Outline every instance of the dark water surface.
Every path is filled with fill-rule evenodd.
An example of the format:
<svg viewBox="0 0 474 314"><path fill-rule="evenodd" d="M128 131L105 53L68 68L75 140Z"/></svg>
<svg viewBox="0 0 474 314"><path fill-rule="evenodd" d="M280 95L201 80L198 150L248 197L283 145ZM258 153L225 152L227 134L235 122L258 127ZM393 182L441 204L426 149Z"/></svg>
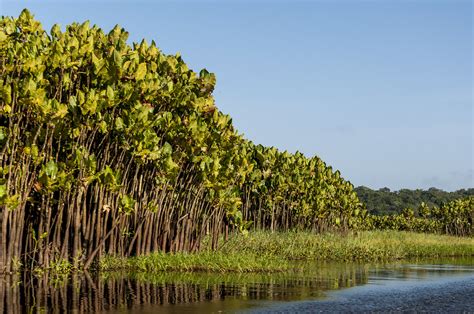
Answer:
<svg viewBox="0 0 474 314"><path fill-rule="evenodd" d="M302 263L294 264L298 271L286 273L268 274L218 274L196 273L163 273L159 274L137 273L122 273L80 274L65 279L27 274L0 277L0 313L43 312L66 312L83 313L87 312L152 313L284 312L319 312L352 311L372 312L383 311L474 312L474 258L402 262L386 264L338 264Z"/></svg>

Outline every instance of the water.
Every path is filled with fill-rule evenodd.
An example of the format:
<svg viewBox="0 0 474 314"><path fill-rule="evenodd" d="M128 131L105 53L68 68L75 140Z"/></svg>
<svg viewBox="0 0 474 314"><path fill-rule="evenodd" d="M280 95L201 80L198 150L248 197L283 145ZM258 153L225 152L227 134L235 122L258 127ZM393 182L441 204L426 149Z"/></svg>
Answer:
<svg viewBox="0 0 474 314"><path fill-rule="evenodd" d="M389 304L396 310L407 306L411 309L424 301L420 297L430 298L438 293L444 298L447 285L454 293L450 306L464 294L472 299L474 284L474 258L392 263L388 264L337 264L303 263L295 264L296 272L269 274L218 274L196 273L163 273L159 274L137 273L111 273L74 275L66 279L40 275L33 276L27 273L16 276L0 277L0 313L41 312L61 312L68 311L78 313L92 312L99 313L115 312L128 313L189 313L234 312L289 312L339 310L385 310ZM437 309L442 308L438 303ZM448 308L455 310L461 308Z"/></svg>

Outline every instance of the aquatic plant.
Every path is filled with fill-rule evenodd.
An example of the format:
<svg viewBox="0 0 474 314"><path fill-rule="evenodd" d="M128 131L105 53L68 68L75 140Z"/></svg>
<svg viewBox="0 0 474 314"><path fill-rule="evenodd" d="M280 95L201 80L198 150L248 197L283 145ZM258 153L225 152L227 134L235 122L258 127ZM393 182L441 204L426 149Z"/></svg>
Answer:
<svg viewBox="0 0 474 314"><path fill-rule="evenodd" d="M466 198L454 200L438 207L434 206L430 207L422 202L417 210L418 215L415 215L415 211L411 209L404 209L399 215L386 215L382 216L374 215L369 215L368 218L370 228L375 229L388 229L392 230L437 233L441 233L459 236L470 236L474 235L474 197L471 196Z"/></svg>
<svg viewBox="0 0 474 314"><path fill-rule="evenodd" d="M203 236L210 236L212 249L217 249L220 236L235 231L245 233L250 227L277 230L301 229L324 230L346 230L360 226L366 214L353 190L353 186L317 157L307 158L300 153L292 154L253 144L236 132L229 117L218 110L212 95L216 81L215 75L204 69L197 73L188 68L180 55L164 55L154 42L127 43L128 33L117 25L107 34L95 25L73 23L63 30L55 24L49 33L25 9L18 18L2 17L0 21L0 271L11 272L16 264L31 269L39 267L49 269L55 261L69 261L73 269L88 268L104 254L123 257L148 254L152 252L199 252Z"/></svg>

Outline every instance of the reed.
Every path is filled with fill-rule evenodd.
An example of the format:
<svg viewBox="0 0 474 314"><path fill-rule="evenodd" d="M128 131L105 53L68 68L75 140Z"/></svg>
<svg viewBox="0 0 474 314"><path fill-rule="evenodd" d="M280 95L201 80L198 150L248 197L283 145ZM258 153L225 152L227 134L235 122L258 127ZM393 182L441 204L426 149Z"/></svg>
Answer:
<svg viewBox="0 0 474 314"><path fill-rule="evenodd" d="M336 234L332 233L318 234L307 232L282 232L254 231L246 235L234 234L216 251L210 251L210 241L205 240L202 246L204 251L193 254L180 253L176 254L157 253L146 256L128 258L106 257L99 265L100 271L123 270L150 272L175 271L187 272L192 271L219 272L276 272L301 270L303 265L293 261L348 262L386 262L391 261L451 257L462 257L474 260L474 238L464 238L444 235L426 234L396 231L367 231L345 234Z"/></svg>

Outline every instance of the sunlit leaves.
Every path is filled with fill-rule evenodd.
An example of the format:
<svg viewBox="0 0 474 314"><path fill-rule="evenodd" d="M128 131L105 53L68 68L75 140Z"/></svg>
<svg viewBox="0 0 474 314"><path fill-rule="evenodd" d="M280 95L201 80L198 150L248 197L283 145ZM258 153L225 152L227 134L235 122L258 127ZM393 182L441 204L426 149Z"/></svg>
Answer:
<svg viewBox="0 0 474 314"><path fill-rule="evenodd" d="M115 99L115 94L113 89L109 84L106 89L106 95L109 100L112 101Z"/></svg>
<svg viewBox="0 0 474 314"><path fill-rule="evenodd" d="M6 129L6 124L0 126L0 143L11 143L31 165L35 193L60 195L54 192L68 190L89 195L104 190L108 193L108 202L128 215L141 208L148 208L150 194L162 190L173 190L173 205L177 198L196 197L200 208L225 211L226 221L243 233L250 225L253 214L264 213L266 219L289 217L288 226L309 227L324 220L338 228L357 225L361 216L362 208L350 184L318 158L308 158L300 153L293 154L251 143L235 131L230 117L219 111L212 94L216 84L216 76L204 69L197 73L189 69L180 55L165 55L154 44L143 41L130 46L127 42L128 33L118 26L106 33L87 22L68 25L64 31L56 24L47 35L28 12L19 19L7 19L0 21L0 58L5 65L0 80L0 113L5 119L21 117L26 126L22 131ZM182 201L173 210L189 211L190 201ZM152 211L158 212L163 209L155 204ZM204 213L194 219L203 219Z"/></svg>
<svg viewBox="0 0 474 314"><path fill-rule="evenodd" d="M145 77L147 70L147 68L145 63L140 63L136 71L135 78L137 80L143 80Z"/></svg>
<svg viewBox="0 0 474 314"><path fill-rule="evenodd" d="M19 195L9 195L9 193L7 185L5 181L7 181L4 179L0 179L0 206L4 206L9 210L14 210L19 204Z"/></svg>
<svg viewBox="0 0 474 314"><path fill-rule="evenodd" d="M53 161L49 161L45 166L43 166L42 170L46 176L47 176L53 180L56 179L57 174L58 172L58 168L57 164Z"/></svg>
<svg viewBox="0 0 474 314"><path fill-rule="evenodd" d="M120 209L123 213L127 214L131 214L134 211L136 203L136 200L131 197L130 195L124 194L125 195L120 195L119 200Z"/></svg>
<svg viewBox="0 0 474 314"><path fill-rule="evenodd" d="M12 108L9 106L12 102L12 96L11 98L12 89L10 84L5 84L4 81L0 81L0 83L3 83L0 86L0 99L5 104L2 109L3 109L4 112L9 113L11 109ZM10 109L10 110L5 109L6 107L7 105Z"/></svg>
<svg viewBox="0 0 474 314"><path fill-rule="evenodd" d="M64 168L64 164L59 165L59 164L52 160L51 160L44 164L39 172L38 177L37 191L42 193L46 193L55 191L59 189L66 190L70 188L71 184L71 176L59 167Z"/></svg>
<svg viewBox="0 0 474 314"><path fill-rule="evenodd" d="M8 196L7 184L6 186L5 180L1 180L3 181L0 181L0 205L5 203L6 200Z"/></svg>
<svg viewBox="0 0 474 314"><path fill-rule="evenodd" d="M469 236L474 234L473 217L474 219L474 198L473 196L462 199L458 199L445 204L441 206L428 207L425 203L421 203L418 210L419 216L415 215L414 210L409 208L405 209L398 215L386 215L382 216L370 215L366 217L367 225L367 229L385 229L422 232L441 233L445 233L460 236Z"/></svg>
<svg viewBox="0 0 474 314"><path fill-rule="evenodd" d="M0 30L0 44L1 44L7 40L8 36L4 30Z"/></svg>
<svg viewBox="0 0 474 314"><path fill-rule="evenodd" d="M120 172L116 171L113 170L110 166L106 166L103 170L96 174L96 176L99 180L100 183L104 185L109 189L113 191L118 191L121 186L121 177Z"/></svg>

